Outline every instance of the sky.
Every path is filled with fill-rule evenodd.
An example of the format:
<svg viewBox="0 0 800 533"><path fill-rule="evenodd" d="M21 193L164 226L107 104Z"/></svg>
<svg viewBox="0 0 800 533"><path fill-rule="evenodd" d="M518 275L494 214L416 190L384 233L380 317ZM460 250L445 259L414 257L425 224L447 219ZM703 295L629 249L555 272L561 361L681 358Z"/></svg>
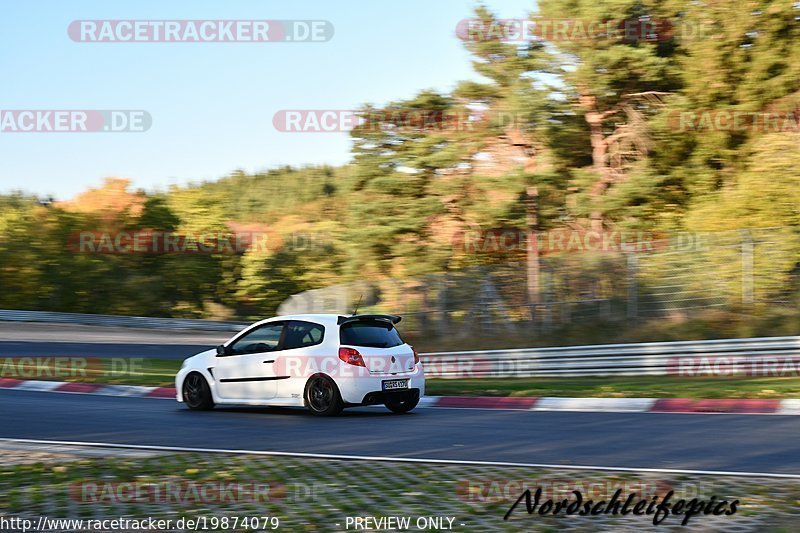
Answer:
<svg viewBox="0 0 800 533"><path fill-rule="evenodd" d="M238 169L253 172L284 165L341 164L349 160L350 142L347 133L289 133L276 131L271 119L277 111L289 109L355 109L365 103L379 104L411 97L423 89L451 90L459 80L478 79L470 64L470 57L455 34L456 23L473 15L476 0L354 0L150 1L43 1L13 2L6 0L0 22L0 67L4 73L0 110L145 110L153 120L148 131L106 133L0 132L0 194L18 190L64 200L110 176L130 178L137 189L164 190L170 185L218 179ZM71 41L67 29L73 20L134 20L327 20L336 32L329 42L277 43L92 43ZM487 0L488 7L503 18L521 18L535 8L534 0Z"/></svg>

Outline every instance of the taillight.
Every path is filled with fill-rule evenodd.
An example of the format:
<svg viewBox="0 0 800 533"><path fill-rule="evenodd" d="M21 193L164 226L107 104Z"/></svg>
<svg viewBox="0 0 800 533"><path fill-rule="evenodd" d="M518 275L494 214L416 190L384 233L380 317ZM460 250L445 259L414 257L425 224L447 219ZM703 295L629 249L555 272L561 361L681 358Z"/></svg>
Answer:
<svg viewBox="0 0 800 533"><path fill-rule="evenodd" d="M339 359L346 363L357 366L365 367L364 361L360 353L356 350L352 348L344 347L339 347Z"/></svg>
<svg viewBox="0 0 800 533"><path fill-rule="evenodd" d="M414 357L414 363L419 365L420 359L419 355L416 349L412 346L412 349Z"/></svg>

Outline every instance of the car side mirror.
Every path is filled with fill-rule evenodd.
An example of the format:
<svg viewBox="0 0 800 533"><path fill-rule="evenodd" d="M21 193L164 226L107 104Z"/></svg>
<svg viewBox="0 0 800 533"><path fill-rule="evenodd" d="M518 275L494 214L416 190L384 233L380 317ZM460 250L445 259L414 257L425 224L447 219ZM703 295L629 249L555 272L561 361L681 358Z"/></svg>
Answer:
<svg viewBox="0 0 800 533"><path fill-rule="evenodd" d="M226 356L230 354L230 349L223 345L216 346L216 350L217 356Z"/></svg>

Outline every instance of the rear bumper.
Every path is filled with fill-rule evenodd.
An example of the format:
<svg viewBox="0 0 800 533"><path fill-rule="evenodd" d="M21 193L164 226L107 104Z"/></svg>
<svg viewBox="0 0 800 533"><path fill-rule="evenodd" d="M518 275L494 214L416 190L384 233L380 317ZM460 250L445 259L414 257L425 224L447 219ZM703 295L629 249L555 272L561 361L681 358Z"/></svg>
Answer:
<svg viewBox="0 0 800 533"><path fill-rule="evenodd" d="M360 405L382 405L389 401L395 401L397 402L409 399L420 399L420 390L415 388L406 390L389 392L377 391L367 393L363 399Z"/></svg>
<svg viewBox="0 0 800 533"><path fill-rule="evenodd" d="M378 400L389 396L404 397L413 392L421 397L425 394L425 378L421 371L413 373L415 374L377 377L360 377L338 382L342 398L346 405L372 405L385 403ZM408 388L384 392L382 388L383 380L409 379Z"/></svg>

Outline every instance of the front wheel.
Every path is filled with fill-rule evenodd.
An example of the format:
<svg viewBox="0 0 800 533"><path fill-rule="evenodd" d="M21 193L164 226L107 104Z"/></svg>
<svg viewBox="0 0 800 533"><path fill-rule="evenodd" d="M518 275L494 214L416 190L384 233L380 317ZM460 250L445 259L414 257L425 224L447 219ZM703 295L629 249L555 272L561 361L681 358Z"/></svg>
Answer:
<svg viewBox="0 0 800 533"><path fill-rule="evenodd" d="M419 395L410 395L402 399L396 400L387 400L384 405L391 411L399 414L406 413L414 409L419 403Z"/></svg>
<svg viewBox="0 0 800 533"><path fill-rule="evenodd" d="M204 377L199 372L191 372L184 380L182 388L182 393L183 399L187 406L192 410L208 410L214 408L214 403L209 386Z"/></svg>
<svg viewBox="0 0 800 533"><path fill-rule="evenodd" d="M320 416L334 416L340 413L343 409L344 405L340 394L338 388L331 378L325 375L316 375L311 378L306 385L305 398L306 405L313 414Z"/></svg>

